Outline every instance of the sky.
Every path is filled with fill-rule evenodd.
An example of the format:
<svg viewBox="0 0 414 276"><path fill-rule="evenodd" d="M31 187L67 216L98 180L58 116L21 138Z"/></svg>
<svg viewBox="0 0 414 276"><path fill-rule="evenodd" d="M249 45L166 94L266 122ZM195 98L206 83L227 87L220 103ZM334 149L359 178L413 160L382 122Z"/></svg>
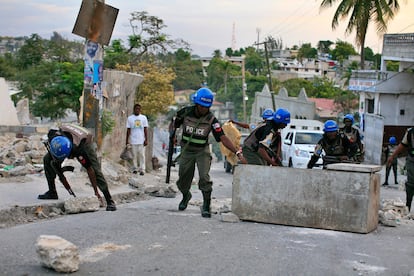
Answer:
<svg viewBox="0 0 414 276"><path fill-rule="evenodd" d="M321 0L210 0L106 0L105 4L118 8L119 12L112 35L112 39L121 39L126 43L127 36L133 34L129 23L130 13L136 11L144 11L163 20L165 25L164 32L169 35L171 39L183 39L189 43L193 53L202 56L211 56L215 49L219 49L224 53L225 49L235 46L235 49L243 48L254 45L257 41L262 42L268 35L282 40L284 48L309 43L315 48L319 40L330 40L334 42L338 40L346 41L355 45L355 34L345 35L347 20L341 21L334 32L331 27L332 18L337 6L328 9L320 10ZM53 32L57 32L67 39L83 41L82 37L72 34L72 30L76 20L82 1L78 0L0 0L0 36L29 36L35 32L44 38L50 38ZM400 10L389 24L387 33L414 33L414 0L400 0ZM382 49L382 37L378 37L374 24L368 30L366 42L366 47L370 47L375 53L380 53Z"/></svg>

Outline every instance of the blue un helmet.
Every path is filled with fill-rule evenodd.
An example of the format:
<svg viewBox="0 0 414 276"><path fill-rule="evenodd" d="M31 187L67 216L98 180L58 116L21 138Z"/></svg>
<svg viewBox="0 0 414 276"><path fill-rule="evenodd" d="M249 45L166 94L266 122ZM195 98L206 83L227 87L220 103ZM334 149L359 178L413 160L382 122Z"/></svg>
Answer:
<svg viewBox="0 0 414 276"><path fill-rule="evenodd" d="M266 108L262 114L263 121L264 120L272 120L273 118L273 113L274 113L272 109L268 108L267 109Z"/></svg>
<svg viewBox="0 0 414 276"><path fill-rule="evenodd" d="M336 122L332 120L329 120L325 122L323 131L326 133L331 132L336 132L338 130L338 126Z"/></svg>
<svg viewBox="0 0 414 276"><path fill-rule="evenodd" d="M397 143L397 141L396 137L392 136L389 138L389 144L394 145L398 144Z"/></svg>
<svg viewBox="0 0 414 276"><path fill-rule="evenodd" d="M345 124L345 120L350 120L352 125L354 122L354 118L352 114L346 114L344 117L343 121Z"/></svg>
<svg viewBox="0 0 414 276"><path fill-rule="evenodd" d="M56 158L60 160L62 160L70 156L70 155L72 148L72 143L67 137L63 136L56 136L51 140L50 145L50 150L52 155Z"/></svg>
<svg viewBox="0 0 414 276"><path fill-rule="evenodd" d="M281 108L274 112L273 116L273 120L277 123L281 123L286 124L286 125L290 123L290 112L285 109Z"/></svg>
<svg viewBox="0 0 414 276"><path fill-rule="evenodd" d="M213 104L214 96L211 90L207 88L203 87L205 88L200 88L194 95L194 96L193 100L195 104L198 104L204 107L208 107L209 108Z"/></svg>

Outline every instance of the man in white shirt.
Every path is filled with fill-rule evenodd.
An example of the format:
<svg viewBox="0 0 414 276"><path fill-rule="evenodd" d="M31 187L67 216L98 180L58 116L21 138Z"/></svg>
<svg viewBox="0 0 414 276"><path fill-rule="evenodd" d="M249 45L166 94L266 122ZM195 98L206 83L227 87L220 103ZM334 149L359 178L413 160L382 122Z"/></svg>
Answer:
<svg viewBox="0 0 414 276"><path fill-rule="evenodd" d="M133 173L135 174L139 172L141 176L144 175L145 169L145 152L144 147L148 144L147 135L148 121L146 116L140 113L141 111L141 104L134 104L134 113L128 117L126 127L127 127L126 146L131 145L133 154Z"/></svg>

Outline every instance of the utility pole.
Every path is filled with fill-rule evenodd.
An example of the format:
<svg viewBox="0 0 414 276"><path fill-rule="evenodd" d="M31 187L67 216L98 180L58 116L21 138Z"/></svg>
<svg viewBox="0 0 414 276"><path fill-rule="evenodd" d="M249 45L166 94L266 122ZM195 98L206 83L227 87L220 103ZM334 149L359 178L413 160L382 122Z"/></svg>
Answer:
<svg viewBox="0 0 414 276"><path fill-rule="evenodd" d="M246 110L246 91L245 74L245 55L242 55L242 88L243 106L243 118L244 122L247 122Z"/></svg>
<svg viewBox="0 0 414 276"><path fill-rule="evenodd" d="M103 75L103 45L108 45L119 10L113 7L106 5L104 0L82 0L81 7L72 32L73 33L85 38L84 64L84 80L81 121L83 126L91 130L94 134L98 149L102 143L102 124L101 120L103 109L103 91L102 87Z"/></svg>
<svg viewBox="0 0 414 276"><path fill-rule="evenodd" d="M257 43L255 44L258 45L262 45L263 43L265 50L265 55L267 71L268 83L269 88L271 96L272 102L272 106L274 111L276 108L276 106L275 101L273 95L273 88L272 83L271 72L270 67L268 54L267 45L268 42L264 41L265 42Z"/></svg>
<svg viewBox="0 0 414 276"><path fill-rule="evenodd" d="M85 45L85 64L84 87L84 91L83 96L84 104L83 123L86 128L94 129L95 140L99 149L102 145L102 124L101 117L103 109L103 94L102 90L103 70L103 46L97 41L101 33L101 28L103 24L103 15L99 8L98 2L105 4L105 0L88 0L93 2L95 12L93 15Z"/></svg>

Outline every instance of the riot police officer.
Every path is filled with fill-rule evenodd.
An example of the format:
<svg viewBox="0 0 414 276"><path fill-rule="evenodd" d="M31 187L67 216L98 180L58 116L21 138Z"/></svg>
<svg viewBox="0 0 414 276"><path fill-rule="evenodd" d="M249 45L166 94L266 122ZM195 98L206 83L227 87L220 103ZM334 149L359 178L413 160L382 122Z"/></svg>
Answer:
<svg viewBox="0 0 414 276"><path fill-rule="evenodd" d="M346 114L344 117L343 121L344 125L340 130L344 135L346 135L351 144L352 147L355 147L356 153L356 161L362 162L364 159L364 145L363 145L359 131L356 127L353 126L354 122L354 116L351 114Z"/></svg>
<svg viewBox="0 0 414 276"><path fill-rule="evenodd" d="M326 158L323 158L323 164L324 168L329 164L334 163L338 163L342 161L347 161L351 159L355 154L356 150L351 144L347 137L342 133L338 133L338 126L336 122L332 120L325 121L323 132L324 131L323 137L319 140L315 148L314 154L312 156L307 165L307 169L312 169L321 156L324 150Z"/></svg>
<svg viewBox="0 0 414 276"><path fill-rule="evenodd" d="M290 122L290 113L285 109L279 108L273 115L272 120L267 120L262 124L255 128L245 140L242 148L243 152L248 164L261 165L265 165L280 166L280 161L277 157L271 156L274 152L273 150L280 148L280 135L277 131L286 127ZM270 147L271 143L272 144L273 151Z"/></svg>
<svg viewBox="0 0 414 276"><path fill-rule="evenodd" d="M181 211L185 210L192 196L190 190L195 171L195 165L197 165L199 176L199 180L198 185L203 195L203 203L201 213L202 217L211 217L210 207L212 187L213 182L210 179L209 173L211 164L211 155L209 147L208 136L211 131L217 142L222 142L225 147L234 152L242 163L246 162L241 152L236 148L228 137L224 133L219 122L210 110L214 99L214 95L210 89L203 87L198 90L192 98L195 105L183 108L177 112L177 116L173 122L173 127L176 128L182 127L181 149L181 153L179 157L179 178L176 183L183 196L178 208Z"/></svg>
<svg viewBox="0 0 414 276"><path fill-rule="evenodd" d="M76 158L86 170L89 178L94 187L98 186L102 192L106 200L107 205L106 210L109 211L115 211L116 207L109 191L106 180L101 170L97 156L92 144L92 136L88 130L79 126L71 124L62 125L59 130L49 130L48 137L50 145L50 151L43 157L45 174L48 184L49 189L45 194L38 195L38 199L46 200L47 199L58 199L55 182L56 177L59 173L61 169L61 165L65 158Z"/></svg>

